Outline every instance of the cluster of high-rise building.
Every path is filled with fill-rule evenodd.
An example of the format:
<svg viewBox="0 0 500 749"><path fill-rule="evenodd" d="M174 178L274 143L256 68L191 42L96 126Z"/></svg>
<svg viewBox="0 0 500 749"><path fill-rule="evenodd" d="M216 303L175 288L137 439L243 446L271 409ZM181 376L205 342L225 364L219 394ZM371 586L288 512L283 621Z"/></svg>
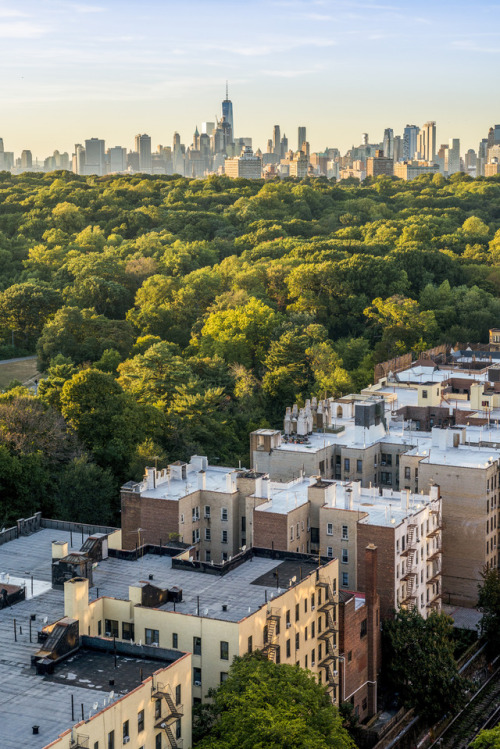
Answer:
<svg viewBox="0 0 500 749"><path fill-rule="evenodd" d="M438 145L435 121L428 121L421 127L411 124L405 126L401 135L395 135L393 128L385 128L381 142L370 143L368 133L363 133L361 144L348 150L343 157L338 148L328 148L320 152L311 152L305 126L298 127L296 144L291 144L279 125L275 125L265 148L253 151L252 137L237 137L235 133L233 107L226 84L226 96L222 103L220 120L202 122L201 131L196 126L191 145L182 144L179 133L174 133L172 146L159 144L154 151L149 134L136 134L133 149L129 150L122 146L106 147L104 139L92 138L76 144L72 155L56 151L42 162L33 158L31 151L25 149L19 158L6 151L0 137L0 168L17 173L28 171L52 171L58 169L68 169L80 175L102 175L120 173L175 174L199 179L213 173L253 179L322 176L339 180L354 178L362 180L369 176L388 175L410 180L423 173L439 173L448 176L460 171L473 176L491 176L500 172L500 125L493 126L479 144L477 152L471 149L462 155L459 138L451 138L448 143Z"/></svg>

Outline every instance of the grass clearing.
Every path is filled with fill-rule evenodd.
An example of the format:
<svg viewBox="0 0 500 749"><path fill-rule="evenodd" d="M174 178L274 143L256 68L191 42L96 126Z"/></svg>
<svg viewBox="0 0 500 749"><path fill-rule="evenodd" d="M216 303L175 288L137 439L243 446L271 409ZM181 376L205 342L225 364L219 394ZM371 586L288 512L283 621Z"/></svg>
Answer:
<svg viewBox="0 0 500 749"><path fill-rule="evenodd" d="M19 380L24 383L31 378L36 376L38 374L36 357L32 357L18 361L0 363L0 390L3 390L13 380Z"/></svg>

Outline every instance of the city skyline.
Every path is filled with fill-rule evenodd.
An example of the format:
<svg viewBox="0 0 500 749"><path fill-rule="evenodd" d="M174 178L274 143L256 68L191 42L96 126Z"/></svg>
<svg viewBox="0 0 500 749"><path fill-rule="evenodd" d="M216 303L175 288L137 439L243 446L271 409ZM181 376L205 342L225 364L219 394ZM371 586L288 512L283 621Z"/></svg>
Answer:
<svg viewBox="0 0 500 749"><path fill-rule="evenodd" d="M2 77L0 92L4 106L1 135L9 149L19 153L27 147L38 158L55 149L71 151L78 141L93 134L113 144L131 144L135 133L149 132L154 144L170 142L174 129L181 133L183 142L189 142L195 126L213 118L228 78L237 134L252 137L254 145L263 148L274 124L280 123L283 132L295 140L296 127L305 123L313 151L334 145L344 151L358 142L364 130L376 141L388 126L401 131L408 122L438 121L438 142L460 137L463 149L476 148L483 131L483 123L500 119L492 104L486 71L500 52L499 34L488 30L493 7L484 1L476 4L424 1L413 12L400 0L388 3L281 0L269 3L253 0L244 7L222 0L208 4L189 0L182 5L146 0L138 7L132 0L83 2L59 0L0 0L0 59L9 72ZM472 95L475 107L466 106Z"/></svg>

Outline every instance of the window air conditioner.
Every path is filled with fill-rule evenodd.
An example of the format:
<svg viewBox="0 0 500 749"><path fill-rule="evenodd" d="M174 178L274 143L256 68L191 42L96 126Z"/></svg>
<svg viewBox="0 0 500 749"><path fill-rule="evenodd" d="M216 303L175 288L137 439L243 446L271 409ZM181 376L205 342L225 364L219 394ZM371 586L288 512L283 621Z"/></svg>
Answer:
<svg viewBox="0 0 500 749"><path fill-rule="evenodd" d="M291 627L291 623L289 621L287 624L286 622L286 627L287 629Z"/></svg>
<svg viewBox="0 0 500 749"><path fill-rule="evenodd" d="M337 677L338 675L338 670L334 670L333 673L334 677Z"/></svg>
<svg viewBox="0 0 500 749"><path fill-rule="evenodd" d="M123 736L123 744L129 743L130 739L130 737L129 736L125 736L124 738Z"/></svg>
<svg viewBox="0 0 500 749"><path fill-rule="evenodd" d="M194 681L194 686L202 687L201 686L201 681Z"/></svg>

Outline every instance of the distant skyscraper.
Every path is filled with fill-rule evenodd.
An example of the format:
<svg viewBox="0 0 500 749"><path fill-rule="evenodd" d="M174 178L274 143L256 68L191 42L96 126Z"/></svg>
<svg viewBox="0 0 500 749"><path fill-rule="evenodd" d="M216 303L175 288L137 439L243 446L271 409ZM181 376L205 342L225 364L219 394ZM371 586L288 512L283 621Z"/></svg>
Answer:
<svg viewBox="0 0 500 749"><path fill-rule="evenodd" d="M126 148L117 146L109 149L107 153L108 161L108 168L110 173L124 172L127 168L127 157Z"/></svg>
<svg viewBox="0 0 500 749"><path fill-rule="evenodd" d="M435 121L427 121L424 125L420 134L420 141L421 145L420 150L420 155L422 159L430 162L434 162L436 155L436 125Z"/></svg>
<svg viewBox="0 0 500 749"><path fill-rule="evenodd" d="M85 159L84 174L89 175L93 175L95 174L100 176L104 174L105 154L105 141L97 138L92 138L85 141Z"/></svg>
<svg viewBox="0 0 500 749"><path fill-rule="evenodd" d="M300 151L302 148L303 143L307 141L306 132L306 127L304 126L299 126L298 129L298 146L297 150Z"/></svg>
<svg viewBox="0 0 500 749"><path fill-rule="evenodd" d="M139 134L135 136L135 149L138 154L139 152L139 164L141 172L150 173L152 168L151 145L151 137L146 134Z"/></svg>
<svg viewBox="0 0 500 749"><path fill-rule="evenodd" d="M33 168L32 167L32 154L30 150L23 150L21 156L21 168L24 170Z"/></svg>
<svg viewBox="0 0 500 749"><path fill-rule="evenodd" d="M394 136L393 151L393 157L394 163L398 162L403 160L403 141L400 135Z"/></svg>
<svg viewBox="0 0 500 749"><path fill-rule="evenodd" d="M85 151L84 147L80 144L75 144L75 153L73 154L72 165L72 171L76 174L82 175L85 174Z"/></svg>
<svg viewBox="0 0 500 749"><path fill-rule="evenodd" d="M387 128L384 130L383 145L383 152L385 157L392 159L394 158L394 133L392 128Z"/></svg>
<svg viewBox="0 0 500 749"><path fill-rule="evenodd" d="M280 155L281 144L280 125L275 125L273 129L273 152L278 155Z"/></svg>
<svg viewBox="0 0 500 749"><path fill-rule="evenodd" d="M222 117L227 121L231 128L231 132L234 139L234 130L233 109L232 102L228 96L228 85L226 80L226 97L222 104Z"/></svg>
<svg viewBox="0 0 500 749"><path fill-rule="evenodd" d="M215 123L213 121L211 122L202 122L201 134L203 135L205 134L209 136L211 136L215 127Z"/></svg>
<svg viewBox="0 0 500 749"><path fill-rule="evenodd" d="M455 138L451 138L449 142L448 153L448 165L447 169L448 175L461 171L460 156L460 140Z"/></svg>
<svg viewBox="0 0 500 749"><path fill-rule="evenodd" d="M418 126L412 125L408 125L404 128L403 135L403 160L407 161L413 159L417 150L418 145L417 141L419 130Z"/></svg>
<svg viewBox="0 0 500 749"><path fill-rule="evenodd" d="M284 134L280 144L281 158L284 158L288 150L288 140L286 136L286 134Z"/></svg>

